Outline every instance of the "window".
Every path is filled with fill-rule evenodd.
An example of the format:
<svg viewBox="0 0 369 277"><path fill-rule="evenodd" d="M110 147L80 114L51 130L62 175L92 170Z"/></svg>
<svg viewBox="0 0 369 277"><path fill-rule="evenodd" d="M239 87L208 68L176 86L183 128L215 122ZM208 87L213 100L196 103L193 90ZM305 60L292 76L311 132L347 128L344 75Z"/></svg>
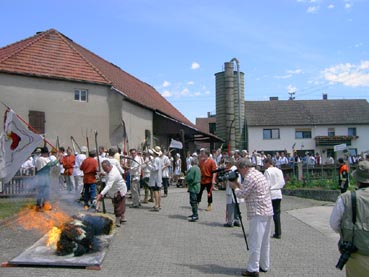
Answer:
<svg viewBox="0 0 369 277"><path fill-rule="evenodd" d="M328 136L333 137L331 136L335 136L335 128L328 128Z"/></svg>
<svg viewBox="0 0 369 277"><path fill-rule="evenodd" d="M278 139L280 138L280 134L279 129L263 129L263 139Z"/></svg>
<svg viewBox="0 0 369 277"><path fill-rule="evenodd" d="M75 101L83 102L87 102L88 100L88 90L84 89L75 89L74 98Z"/></svg>
<svg viewBox="0 0 369 277"><path fill-rule="evenodd" d="M39 134L44 134L45 132L45 112L37 111L29 111L29 125L33 127Z"/></svg>
<svg viewBox="0 0 369 277"><path fill-rule="evenodd" d="M296 129L295 132L295 138L298 139L303 139L310 138L312 137L311 130L312 129Z"/></svg>
<svg viewBox="0 0 369 277"><path fill-rule="evenodd" d="M357 136L356 129L355 127L351 128L348 128L348 136Z"/></svg>

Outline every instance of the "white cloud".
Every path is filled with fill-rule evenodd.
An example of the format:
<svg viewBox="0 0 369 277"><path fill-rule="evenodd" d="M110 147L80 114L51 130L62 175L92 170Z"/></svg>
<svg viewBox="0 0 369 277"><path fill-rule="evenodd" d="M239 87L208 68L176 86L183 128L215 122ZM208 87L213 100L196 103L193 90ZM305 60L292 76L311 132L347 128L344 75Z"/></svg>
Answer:
<svg viewBox="0 0 369 277"><path fill-rule="evenodd" d="M303 72L302 69L296 69L294 70L287 70L287 73L290 74L301 74Z"/></svg>
<svg viewBox="0 0 369 277"><path fill-rule="evenodd" d="M334 4L330 4L329 6L328 4L328 9L332 9L336 7L335 6Z"/></svg>
<svg viewBox="0 0 369 277"><path fill-rule="evenodd" d="M163 97L171 97L172 95L172 93L170 91L166 90L161 94Z"/></svg>
<svg viewBox="0 0 369 277"><path fill-rule="evenodd" d="M287 70L286 73L288 74L279 76L274 76L274 78L279 79L286 79L290 78L294 75L300 74L303 73L302 69L297 69L293 70Z"/></svg>
<svg viewBox="0 0 369 277"><path fill-rule="evenodd" d="M292 85L288 85L287 89L288 93L292 93L297 91L297 88L296 87Z"/></svg>
<svg viewBox="0 0 369 277"><path fill-rule="evenodd" d="M351 3L345 3L345 9L349 9L353 6L352 5Z"/></svg>
<svg viewBox="0 0 369 277"><path fill-rule="evenodd" d="M352 87L369 86L369 61L362 61L360 64L356 65L348 63L336 65L329 68L323 70L322 73L325 79L326 80L333 84L337 83Z"/></svg>
<svg viewBox="0 0 369 277"><path fill-rule="evenodd" d="M310 6L309 8L308 6L307 13L317 13L319 9L319 6Z"/></svg>
<svg viewBox="0 0 369 277"><path fill-rule="evenodd" d="M200 64L196 62L192 62L191 69L195 70L199 68L200 68Z"/></svg>
<svg viewBox="0 0 369 277"><path fill-rule="evenodd" d="M190 93L189 89L188 88L184 88L180 91L180 95L184 96L188 96Z"/></svg>
<svg viewBox="0 0 369 277"><path fill-rule="evenodd" d="M164 81L162 85L162 87L166 87L170 86L170 82L168 81Z"/></svg>
<svg viewBox="0 0 369 277"><path fill-rule="evenodd" d="M363 43L358 43L353 46L356 48L363 46Z"/></svg>
<svg viewBox="0 0 369 277"><path fill-rule="evenodd" d="M190 81L186 83L189 85L194 85L194 81Z"/></svg>

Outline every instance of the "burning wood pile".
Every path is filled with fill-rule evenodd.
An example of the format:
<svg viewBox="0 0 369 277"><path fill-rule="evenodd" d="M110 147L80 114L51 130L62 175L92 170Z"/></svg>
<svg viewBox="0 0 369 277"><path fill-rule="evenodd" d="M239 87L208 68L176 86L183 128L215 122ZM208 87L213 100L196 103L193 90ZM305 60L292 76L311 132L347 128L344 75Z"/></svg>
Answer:
<svg viewBox="0 0 369 277"><path fill-rule="evenodd" d="M55 245L56 241L56 255L63 256L69 255L74 256L80 256L90 252L99 251L101 247L101 243L97 236L112 234L113 226L113 220L107 216L99 215L82 214L78 216L75 216L72 220L65 223L59 228L55 227L48 232L48 245Z"/></svg>

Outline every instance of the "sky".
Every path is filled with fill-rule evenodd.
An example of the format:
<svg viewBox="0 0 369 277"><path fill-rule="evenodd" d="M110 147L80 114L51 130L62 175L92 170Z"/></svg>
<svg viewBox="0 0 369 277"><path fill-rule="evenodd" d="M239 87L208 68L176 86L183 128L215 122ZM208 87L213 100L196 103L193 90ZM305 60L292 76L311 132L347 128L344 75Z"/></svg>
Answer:
<svg viewBox="0 0 369 277"><path fill-rule="evenodd" d="M240 71L245 74L245 100L267 101L272 96L284 101L293 96L297 100L309 100L322 99L322 94L327 94L329 99L369 99L369 0L363 0L103 0L66 0L60 1L38 0L16 0L0 2L0 48L34 35L39 31L45 31L53 28L89 50L153 87L194 124L197 117L206 117L208 113L215 114L215 73L224 71L224 63L236 58L240 63Z"/></svg>

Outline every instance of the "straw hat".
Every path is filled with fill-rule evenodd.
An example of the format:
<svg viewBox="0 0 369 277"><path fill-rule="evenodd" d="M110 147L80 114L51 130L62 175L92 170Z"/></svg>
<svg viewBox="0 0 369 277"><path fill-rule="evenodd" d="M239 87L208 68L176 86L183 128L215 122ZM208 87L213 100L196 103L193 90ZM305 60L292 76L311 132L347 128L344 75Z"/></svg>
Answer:
<svg viewBox="0 0 369 277"><path fill-rule="evenodd" d="M160 156L162 155L162 152L160 147L159 146L155 146L152 150L154 153Z"/></svg>

